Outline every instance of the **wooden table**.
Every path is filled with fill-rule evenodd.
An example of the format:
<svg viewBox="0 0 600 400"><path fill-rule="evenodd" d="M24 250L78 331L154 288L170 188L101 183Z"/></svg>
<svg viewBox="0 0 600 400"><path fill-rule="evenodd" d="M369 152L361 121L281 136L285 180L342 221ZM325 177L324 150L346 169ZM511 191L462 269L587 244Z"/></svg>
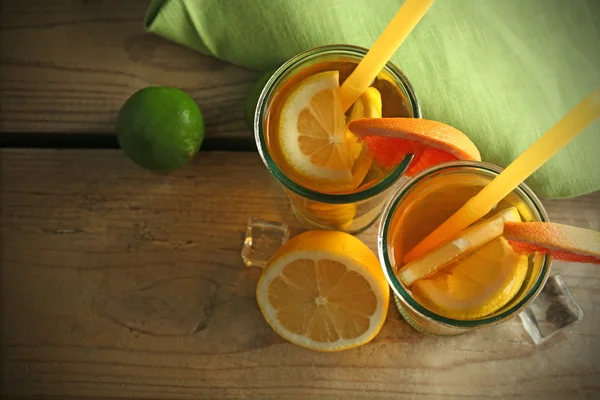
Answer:
<svg viewBox="0 0 600 400"><path fill-rule="evenodd" d="M325 354L299 348L278 337L263 320L253 295L260 270L243 266L240 253L247 219L252 216L289 223L294 234L302 230L291 213L283 192L269 175L255 151L217 151L251 149L251 133L243 124L243 100L257 74L201 55L142 32L142 19L148 1L1 1L0 132L4 148L0 149L1 389L2 398L99 399L252 399L431 399L498 398L591 399L600 397L600 276L595 265L554 263L554 271L561 273L586 314L582 322L543 345L533 346L516 318L502 325L453 338L429 337L412 330L392 306L382 332L370 344L344 352ZM114 122L118 108L132 92L151 83L178 86L195 96L207 118L207 147L190 165L169 175L151 173L135 166L115 147ZM569 200L543 201L553 221L600 230L600 193ZM359 236L374 249L376 226Z"/></svg>

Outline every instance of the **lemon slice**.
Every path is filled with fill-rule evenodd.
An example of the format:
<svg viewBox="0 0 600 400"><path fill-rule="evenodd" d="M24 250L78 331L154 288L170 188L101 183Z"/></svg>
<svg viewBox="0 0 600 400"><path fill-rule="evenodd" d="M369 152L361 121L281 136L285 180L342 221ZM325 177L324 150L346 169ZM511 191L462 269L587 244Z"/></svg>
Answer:
<svg viewBox="0 0 600 400"><path fill-rule="evenodd" d="M498 237L488 243L478 250L441 270L429 278L417 281L412 288L412 294L419 303L437 314L450 318L463 320L479 318L491 314L504 306L517 294L525 279L528 267L527 257L517 254L503 237Z"/></svg>
<svg viewBox="0 0 600 400"><path fill-rule="evenodd" d="M368 147L361 142L348 128L346 131L346 140L348 144L351 159L353 160L352 173L355 189L362 183L370 169L373 162L373 156ZM353 121L365 118L382 118L382 101L380 92L375 87L369 87L354 104L350 113L349 121Z"/></svg>
<svg viewBox="0 0 600 400"><path fill-rule="evenodd" d="M433 249L422 256L408 263L399 270L398 277L405 285L410 286L415 282L432 274L453 262L459 258L468 254L485 244L502 235L505 221L512 222L521 222L519 211L514 207L509 207L492 217L470 227L461 232L460 236L453 240L442 244Z"/></svg>
<svg viewBox="0 0 600 400"><path fill-rule="evenodd" d="M344 204L330 204L307 200L305 208L307 212L311 213L317 220L316 222L325 226L323 227L329 227L340 230L348 230L351 226L356 214L356 204L352 203Z"/></svg>
<svg viewBox="0 0 600 400"><path fill-rule="evenodd" d="M339 71L326 71L309 77L302 81L286 99L282 107L279 130L282 152L288 164L301 176L318 184L327 184L331 191L352 190L353 186L352 165L353 163L346 140L346 123L339 92Z"/></svg>
<svg viewBox="0 0 600 400"><path fill-rule="evenodd" d="M346 230L350 228L354 220L356 213L356 204L352 203L346 204L329 204L311 201L307 201L306 210L314 215L319 222L327 226L342 230ZM358 140L358 138L348 130L346 130L346 142L348 146L350 157L353 162L351 171L353 178L353 189L356 189L364 180L371 167L373 161L373 157L368 147ZM355 103L351 110L349 118L351 121L363 118L381 118L382 112L382 106L381 95L377 89L370 87Z"/></svg>
<svg viewBox="0 0 600 400"><path fill-rule="evenodd" d="M282 337L295 344L318 351L337 351L359 346L372 340L380 330L387 314L389 299L389 288L377 258L369 248L357 238L346 233L335 231L309 231L296 236L281 247L269 261L258 282L256 294L259 307L268 324Z"/></svg>

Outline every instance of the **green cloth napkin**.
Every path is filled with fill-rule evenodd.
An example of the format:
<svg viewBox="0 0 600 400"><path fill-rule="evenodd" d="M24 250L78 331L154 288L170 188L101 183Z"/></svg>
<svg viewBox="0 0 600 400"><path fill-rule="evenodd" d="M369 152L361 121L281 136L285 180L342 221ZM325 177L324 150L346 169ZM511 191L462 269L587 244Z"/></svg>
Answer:
<svg viewBox="0 0 600 400"><path fill-rule="evenodd" d="M407 74L421 102L425 118L443 121L465 132L479 148L484 160L504 167L600 84L600 0L438 0L396 53L392 60ZM278 66L293 55L312 47L325 44L347 43L370 47L404 1L395 0L152 0L145 19L146 30L198 51L251 69L266 70ZM549 198L571 197L600 190L600 122L597 121L526 181L539 195Z"/></svg>

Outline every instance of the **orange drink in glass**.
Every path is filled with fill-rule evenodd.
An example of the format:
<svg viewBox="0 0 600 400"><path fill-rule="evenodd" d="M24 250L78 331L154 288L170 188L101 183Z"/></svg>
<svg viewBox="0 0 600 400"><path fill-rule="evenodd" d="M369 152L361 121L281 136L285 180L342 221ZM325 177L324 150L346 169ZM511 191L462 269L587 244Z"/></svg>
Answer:
<svg viewBox="0 0 600 400"><path fill-rule="evenodd" d="M451 335L463 333L476 328L497 324L517 315L537 296L548 279L551 257L536 253L527 256L517 255L503 237L498 237L461 258L457 262L407 286L399 277L405 254L473 197L500 172L500 168L487 163L467 161L456 161L435 166L420 173L407 182L394 194L384 210L378 238L379 256L388 281L395 295L395 302L402 315L415 329L436 335ZM548 217L540 201L524 183L501 201L480 221L489 221L495 216L512 211L517 213L516 217L523 221L547 221Z"/></svg>
<svg viewBox="0 0 600 400"><path fill-rule="evenodd" d="M368 50L348 45L334 45L311 49L290 59L276 71L264 88L259 99L254 120L255 141L265 166L288 194L293 212L305 226L315 229L332 229L355 233L363 230L378 218L389 189L400 177L408 165L410 158L391 168L385 168L375 162L367 147L347 129L347 121L364 118L399 117L421 118L420 106L410 83L398 67L389 62L365 93L345 114L339 108L339 87L356 67Z"/></svg>

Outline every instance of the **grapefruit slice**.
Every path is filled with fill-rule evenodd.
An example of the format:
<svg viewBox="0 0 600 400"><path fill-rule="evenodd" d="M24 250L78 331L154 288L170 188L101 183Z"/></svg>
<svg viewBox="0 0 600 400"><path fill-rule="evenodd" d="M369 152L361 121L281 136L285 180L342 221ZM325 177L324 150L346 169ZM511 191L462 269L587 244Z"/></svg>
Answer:
<svg viewBox="0 0 600 400"><path fill-rule="evenodd" d="M398 273L398 277L406 286L410 286L417 281L431 275L442 268L493 240L501 236L503 232L505 221L521 221L519 211L514 207L509 207L493 216L462 231L460 236L449 242L444 243L403 266Z"/></svg>
<svg viewBox="0 0 600 400"><path fill-rule="evenodd" d="M515 251L521 254L528 254L535 252L549 254L555 259L573 262L600 264L600 232L587 229L554 223L536 222L510 222L505 222L503 235Z"/></svg>
<svg viewBox="0 0 600 400"><path fill-rule="evenodd" d="M363 119L350 122L349 129L358 137L363 139L373 155L375 162L385 168L391 168L402 162L406 155L411 153L415 156L405 174L410 177L427 168L440 163L457 160L469 160L480 161L481 157L477 148L467 136L456 128L438 121L415 118L379 118L377 119Z"/></svg>

